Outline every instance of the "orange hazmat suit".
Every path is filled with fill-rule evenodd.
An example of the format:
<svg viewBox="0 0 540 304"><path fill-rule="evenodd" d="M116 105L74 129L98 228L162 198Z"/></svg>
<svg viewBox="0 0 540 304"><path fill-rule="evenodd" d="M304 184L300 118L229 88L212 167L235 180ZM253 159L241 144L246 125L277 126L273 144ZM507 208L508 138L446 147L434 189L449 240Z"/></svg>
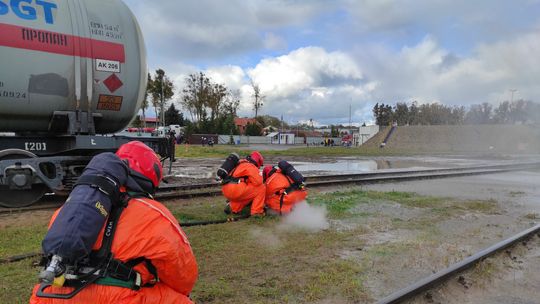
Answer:
<svg viewBox="0 0 540 304"><path fill-rule="evenodd" d="M189 295L196 281L198 272L196 261L189 242L179 224L167 208L158 202L147 198L132 198L120 216L114 237L111 250L115 259L125 262L140 257L150 260L157 270L158 280L153 277L144 262L133 267L141 276L143 287L136 291L129 288L92 284L85 288L71 299L66 300L62 299L41 298L36 296L38 285L34 288L29 304L96 304L113 303L117 304L158 303L162 304L185 303L192 303ZM51 293L66 293L71 292L72 288L66 287L48 287L44 292ZM103 228L93 248L95 251L101 247L104 230ZM54 221L59 210L52 217L50 224ZM156 283L152 286L143 286L147 283Z"/></svg>
<svg viewBox="0 0 540 304"><path fill-rule="evenodd" d="M285 193L287 188L291 186L293 182L290 178L283 174L281 170L277 169L266 181L266 195L265 202L266 206L279 213L289 213L295 204L305 200L307 196L307 190L303 189L297 189Z"/></svg>
<svg viewBox="0 0 540 304"><path fill-rule="evenodd" d="M238 183L233 181L226 184L222 187L222 193L230 202L230 206L233 213L240 213L245 206L252 202L250 215L260 214L264 213L265 188L262 177L259 172L259 169L252 163L246 160L240 160L238 165L236 167L230 174L233 178L238 179Z"/></svg>

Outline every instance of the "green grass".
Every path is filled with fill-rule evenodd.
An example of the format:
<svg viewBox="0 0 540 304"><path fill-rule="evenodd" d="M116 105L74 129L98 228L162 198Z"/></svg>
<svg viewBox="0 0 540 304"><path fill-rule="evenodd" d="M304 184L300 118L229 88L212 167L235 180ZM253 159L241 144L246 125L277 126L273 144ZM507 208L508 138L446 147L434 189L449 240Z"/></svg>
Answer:
<svg viewBox="0 0 540 304"><path fill-rule="evenodd" d="M340 296L351 302L368 298L363 286L362 267L348 260L336 259L333 254L352 233L338 233L334 231L325 231L317 233L298 231L282 231L274 229L279 218L268 218L262 221L256 220L243 221L232 225L223 225L220 229L210 226L185 228L198 260L205 263L199 263L201 275L193 293L194 301L206 303L308 303L329 298Z"/></svg>
<svg viewBox="0 0 540 304"><path fill-rule="evenodd" d="M350 148L340 147L302 147L296 146L285 150L260 150L263 155L268 156L287 156L292 157L296 156L307 157L334 156L380 156L411 155L416 154L406 151L377 149L379 148L359 147ZM217 145L213 147L204 147L196 145L176 145L176 157L185 158L224 158L233 152L237 153L241 156L247 155L252 151L247 146L243 145L234 146L230 145Z"/></svg>
<svg viewBox="0 0 540 304"><path fill-rule="evenodd" d="M219 145L212 147L205 146L205 147L193 145L177 145L175 153L176 157L195 158L223 158L227 157L230 153L234 152L243 155L248 155L251 151L241 146Z"/></svg>
<svg viewBox="0 0 540 304"><path fill-rule="evenodd" d="M33 286L37 283L37 268L32 266L32 260L26 260L8 264L0 265L0 303L12 304L27 303L30 297Z"/></svg>
<svg viewBox="0 0 540 304"><path fill-rule="evenodd" d="M334 192L322 194L311 199L311 203L326 206L331 216L339 217L357 215L351 213L351 209L359 204L366 203L389 202L394 202L410 208L430 208L433 213L449 216L460 211L475 211L487 213L493 212L496 208L497 202L493 200L485 200L457 201L450 198L423 196L408 192L383 192L369 191L353 190L346 192Z"/></svg>
<svg viewBox="0 0 540 304"><path fill-rule="evenodd" d="M249 219L233 223L185 228L199 265L199 277L192 294L194 301L200 303L347 303L371 302L375 300L370 293L367 282L371 277L374 263L382 265L400 258L400 254L410 254L433 246L441 233L436 227L437 223L467 212L490 213L496 211L496 201L457 201L449 198L427 197L405 192L381 192L353 190L342 192L324 193L310 192L310 203L314 206L325 206L331 219L347 225L352 223L348 229L337 229L332 225L330 229L316 232L281 227L281 218L268 216L262 219ZM0 303L23 303L27 301L39 269L31 266L31 259L11 264L0 265ZM47 226L27 225L0 229L0 257L38 251ZM214 197L166 203L170 210L181 222L223 219L224 198ZM380 244L366 245L362 237L368 233L408 228L413 236L406 240L393 239ZM419 215L411 219L404 220L391 213L385 214L385 208L373 213L376 206L383 204L400 204L403 209L420 210Z"/></svg>
<svg viewBox="0 0 540 304"><path fill-rule="evenodd" d="M214 198L201 199L188 202L190 203L180 205L176 204L168 204L167 206L173 214L180 222L180 223L193 221L216 220L225 219L226 215L224 214L223 210L225 206L225 200L220 197L212 197Z"/></svg>
<svg viewBox="0 0 540 304"><path fill-rule="evenodd" d="M38 252L41 250L41 242L47 230L47 225L37 226L31 225L33 226L11 227L1 229L0 244L0 258L11 256L23 253Z"/></svg>

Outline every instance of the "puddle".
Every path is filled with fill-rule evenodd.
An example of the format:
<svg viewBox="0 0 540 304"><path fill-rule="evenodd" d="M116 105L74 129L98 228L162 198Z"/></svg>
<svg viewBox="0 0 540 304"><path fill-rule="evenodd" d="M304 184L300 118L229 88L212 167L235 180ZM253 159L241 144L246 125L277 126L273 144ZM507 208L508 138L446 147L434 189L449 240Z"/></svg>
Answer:
<svg viewBox="0 0 540 304"><path fill-rule="evenodd" d="M291 162L299 172L311 172L315 171L320 172L349 173L357 173L381 170L388 169L409 168L423 169L433 167L434 165L426 162L410 160L369 160L347 159L342 160L337 160L333 162L320 163L312 162Z"/></svg>
<svg viewBox="0 0 540 304"><path fill-rule="evenodd" d="M377 171L382 170L409 169L422 169L448 167L453 167L469 165L493 164L493 161L478 160L457 158L425 157L388 157L380 158L376 157L371 159L354 157L322 157L318 160L312 161L304 161L304 158L298 157L289 159L289 162L300 172L305 175L330 174L351 174ZM193 159L187 160L183 159L178 161L173 164L171 175L180 178L211 179L215 177L215 173L223 161L222 159ZM275 158L269 157L265 160L265 164L276 164L282 158Z"/></svg>

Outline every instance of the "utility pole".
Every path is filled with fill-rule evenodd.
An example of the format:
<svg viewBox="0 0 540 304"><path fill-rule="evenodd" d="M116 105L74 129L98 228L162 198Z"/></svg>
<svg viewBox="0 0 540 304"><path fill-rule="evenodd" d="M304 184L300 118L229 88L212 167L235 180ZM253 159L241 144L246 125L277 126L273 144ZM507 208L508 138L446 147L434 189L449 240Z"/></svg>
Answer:
<svg viewBox="0 0 540 304"><path fill-rule="evenodd" d="M351 128L352 110L352 106L350 103L349 110L349 133Z"/></svg>
<svg viewBox="0 0 540 304"><path fill-rule="evenodd" d="M511 93L511 104L513 101L514 92L519 91L516 89L509 89L509 90Z"/></svg>
<svg viewBox="0 0 540 304"><path fill-rule="evenodd" d="M160 105L161 111L161 118L162 126L165 126L164 115L164 74L161 79L161 107Z"/></svg>

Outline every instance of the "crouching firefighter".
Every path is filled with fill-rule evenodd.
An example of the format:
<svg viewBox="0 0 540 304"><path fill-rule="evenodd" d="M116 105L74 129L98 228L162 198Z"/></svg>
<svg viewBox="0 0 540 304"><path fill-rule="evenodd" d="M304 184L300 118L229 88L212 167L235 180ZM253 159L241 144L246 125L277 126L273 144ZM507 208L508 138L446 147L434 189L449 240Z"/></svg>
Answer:
<svg viewBox="0 0 540 304"><path fill-rule="evenodd" d="M87 166L64 205L53 216L42 245L45 254L44 269L40 274L41 283L35 286L30 300L30 304L61 303L192 303L189 296L197 277L197 265L189 241L177 221L166 207L151 198L162 178L162 167L159 159L152 149L137 140L121 146L116 154L104 153L95 156Z"/></svg>
<svg viewBox="0 0 540 304"><path fill-rule="evenodd" d="M263 177L266 187L266 195L265 202L266 206L275 212L280 214L285 214L291 212L295 204L305 200L307 196L307 191L305 188L305 178L290 164L286 161L283 160L278 163L278 166L266 166L263 170Z"/></svg>
<svg viewBox="0 0 540 304"><path fill-rule="evenodd" d="M226 199L229 201L224 211L228 214L232 212L235 214L241 213L243 209L251 204L250 216L260 216L264 215L264 203L265 189L262 178L258 169L263 165L264 158L258 151L254 151L248 156L242 160L234 153L229 156L217 172L218 179L222 185L222 192Z"/></svg>

